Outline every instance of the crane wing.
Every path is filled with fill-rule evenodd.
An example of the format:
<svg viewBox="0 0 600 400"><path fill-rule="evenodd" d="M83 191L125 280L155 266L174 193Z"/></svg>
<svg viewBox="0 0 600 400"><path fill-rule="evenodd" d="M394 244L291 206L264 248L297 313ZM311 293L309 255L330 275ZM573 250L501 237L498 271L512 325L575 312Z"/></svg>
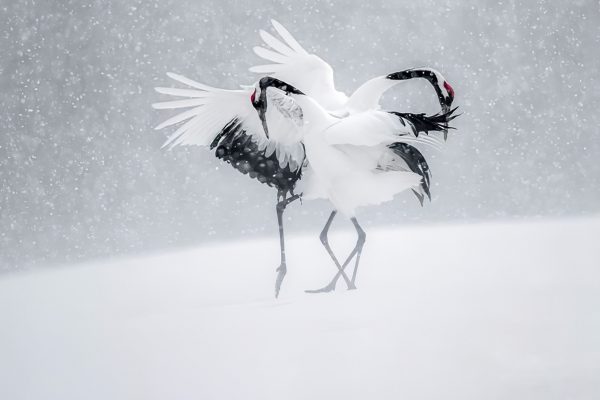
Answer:
<svg viewBox="0 0 600 400"><path fill-rule="evenodd" d="M428 144L434 146L440 145L438 139L428 135L435 132L445 132L453 127L448 127L448 123L456 117L454 108L447 112L432 115L378 111L367 111L351 115L330 126L324 133L327 142L331 144L344 144L364 146L375 146L381 144L390 144L395 142ZM420 132L425 134L419 136Z"/></svg>
<svg viewBox="0 0 600 400"><path fill-rule="evenodd" d="M271 20L273 27L281 39L279 39L262 29L259 33L266 47L254 47L254 52L263 59L270 63L249 68L251 72L270 76L291 84L313 98L327 109L337 109L342 107L347 99L345 95L335 89L333 70L329 64L316 55L308 53L289 32L285 27L275 20Z"/></svg>
<svg viewBox="0 0 600 400"><path fill-rule="evenodd" d="M399 136L413 136L413 130L407 125L403 125L400 119L386 112L380 111L369 111L351 115L330 126L324 133L326 142L333 145L342 145L375 146L381 144L390 144L398 141Z"/></svg>
<svg viewBox="0 0 600 400"><path fill-rule="evenodd" d="M260 120L250 100L254 87L240 90L228 90L211 87L197 82L177 74L167 73L170 78L187 86L187 88L173 88L159 87L155 90L162 94L174 96L180 99L154 103L153 108L158 109L167 109L184 110L155 127L159 129L177 125L177 129L172 133L164 145L170 148L180 145L191 145L210 146L211 149L225 143L252 142L252 146L244 146L253 149L251 154L236 153L239 160L227 160L231 162L241 162L250 157L271 157L274 153L281 168L288 166L295 171L300 169L304 160L304 149L300 143L282 143L271 140L266 137ZM222 155L217 151L217 155L220 159ZM226 153L232 149L225 149Z"/></svg>

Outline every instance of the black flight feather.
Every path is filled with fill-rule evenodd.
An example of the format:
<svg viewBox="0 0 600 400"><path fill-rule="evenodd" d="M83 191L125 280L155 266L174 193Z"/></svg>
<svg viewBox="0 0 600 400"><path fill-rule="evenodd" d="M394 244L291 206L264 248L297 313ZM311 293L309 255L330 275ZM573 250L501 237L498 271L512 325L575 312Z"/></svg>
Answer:
<svg viewBox="0 0 600 400"><path fill-rule="evenodd" d="M404 160L412 172L420 175L422 179L421 183L421 187L426 195L431 201L430 186L430 179L431 175L429 167L424 156L414 147L405 143L397 142L388 146L394 153ZM422 206L423 202L423 196L412 190L418 198Z"/></svg>
<svg viewBox="0 0 600 400"><path fill-rule="evenodd" d="M421 132L427 134L433 131L440 131L444 132L444 139L446 139L447 133L447 129L456 129L448 126L448 123L459 115L453 115L457 108L455 108L445 113L440 113L429 116L423 113L419 114L394 112L390 112L390 113L399 117L401 122L408 121L411 125L414 135L417 136Z"/></svg>
<svg viewBox="0 0 600 400"><path fill-rule="evenodd" d="M267 157L265 150L259 150L258 146L242 127L238 119L233 119L219 133L212 142L209 148L213 149L216 148L215 155L216 157L225 161L233 166L238 171L269 186L274 187L281 193L292 193L297 181L301 178L302 172L302 162L299 162L299 166L297 170L291 170L289 164L283 168L280 166L275 151Z"/></svg>

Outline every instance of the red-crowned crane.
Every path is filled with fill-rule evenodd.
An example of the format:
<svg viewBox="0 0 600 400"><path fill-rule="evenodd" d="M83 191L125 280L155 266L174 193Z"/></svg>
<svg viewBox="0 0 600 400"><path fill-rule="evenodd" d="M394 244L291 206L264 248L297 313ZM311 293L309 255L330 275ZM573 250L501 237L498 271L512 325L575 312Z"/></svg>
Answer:
<svg viewBox="0 0 600 400"><path fill-rule="evenodd" d="M177 74L168 73L168 77L188 87L184 88L155 88L160 93L183 99L156 103L152 106L157 109L188 109L158 125L156 129L179 125L164 145L170 147L181 145L197 145L206 146L215 151L217 157L231 164L235 169L277 190L277 213L280 241L280 261L275 287L277 297L287 269L285 251L283 223L283 213L287 205L301 196L293 192L306 166L305 144L301 141L302 133L291 115L279 112L267 115L267 88L272 86L268 80L263 80L239 90L229 90L210 87ZM309 94L336 119L344 118L379 108L378 102L382 94L400 81L415 78L426 78L434 87L443 111L442 115L427 119L421 114L403 114L403 120L411 130L416 142L431 144L436 140L426 137L416 138L420 132L435 130L447 131L447 120L454 95L453 90L440 73L430 68L411 69L371 79L361 86L349 98L334 88L332 68L318 56L307 53L285 28L275 21L271 22L283 41L264 31L260 31L261 37L272 50L256 47L255 51L258 55L274 63L250 68L261 75L268 74L278 82L287 81L302 89L302 93ZM429 196L429 173L421 153L409 144L409 139L405 138L405 143L397 147L408 168L421 174L422 182L413 189L421 203L425 195ZM327 242L327 232L335 215L336 211L331 214L322 235L323 243L350 288L355 285L343 272L343 268L337 261ZM270 128L271 137L264 133ZM264 125L268 116L269 128Z"/></svg>
<svg viewBox="0 0 600 400"><path fill-rule="evenodd" d="M260 80L261 96L254 99L254 105L257 110L267 137L272 137L270 123L276 114L268 112L269 108L275 108L279 114L295 125L299 143L303 144L308 165L307 172L303 180L303 198L310 199L323 198L329 200L334 208L321 234L321 239L338 269L338 273L326 287L308 292L327 292L333 290L339 277L343 277L349 289L354 289L357 270L366 235L356 219L355 212L360 207L375 205L392 200L395 195L409 189L422 201L422 193L429 195L429 168L425 159L413 144L431 144L425 137L418 138L418 131L430 132L445 131L453 117L454 110L432 116L383 111L378 109L372 109L341 117L333 115L314 99L286 82L270 77L265 77ZM340 264L328 245L327 233L337 211L350 219L358 234L356 245L344 263ZM344 270L353 257L357 257L351 279L347 277Z"/></svg>

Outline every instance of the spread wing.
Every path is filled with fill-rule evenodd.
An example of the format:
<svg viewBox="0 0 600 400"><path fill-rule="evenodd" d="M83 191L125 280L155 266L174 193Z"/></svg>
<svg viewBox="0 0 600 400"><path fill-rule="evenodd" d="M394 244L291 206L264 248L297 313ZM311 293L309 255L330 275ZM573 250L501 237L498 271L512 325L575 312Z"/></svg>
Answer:
<svg viewBox="0 0 600 400"><path fill-rule="evenodd" d="M330 144L343 144L363 146L375 146L381 144L390 144L398 140L398 136L413 136L412 130L407 126L403 126L399 119L385 112L379 111L370 111L351 115L330 126L324 133L326 141Z"/></svg>
<svg viewBox="0 0 600 400"><path fill-rule="evenodd" d="M155 129L161 129L173 126L178 126L164 145L171 148L178 145L196 145L216 147L223 142L239 142L241 137L246 141L252 142L252 148L263 156L270 157L274 154L281 168L288 167L295 171L300 169L304 160L304 150L301 144L296 142L282 143L271 140L266 137L260 120L250 100L254 87L240 90L228 90L211 87L197 82L177 74L167 73L170 78L188 87L184 88L170 88L160 87L155 90L162 94L173 96L179 99L152 104L155 109L171 109L182 111L158 125Z"/></svg>
<svg viewBox="0 0 600 400"><path fill-rule="evenodd" d="M439 145L439 140L435 137L424 135L418 136L418 131L412 121L405 117L405 115L398 113L391 113L383 111L368 111L349 116L332 125L324 132L326 142L332 145L372 146L387 145L398 142L429 145L435 147ZM435 131L432 127L431 131Z"/></svg>
<svg viewBox="0 0 600 400"><path fill-rule="evenodd" d="M263 59L270 63L249 68L251 72L270 76L291 84L312 97L326 109L334 110L342 107L347 100L347 96L335 89L333 70L329 64L314 54L309 54L283 26L275 20L271 20L273 27L281 39L279 39L262 29L259 33L266 47L254 47L254 52Z"/></svg>

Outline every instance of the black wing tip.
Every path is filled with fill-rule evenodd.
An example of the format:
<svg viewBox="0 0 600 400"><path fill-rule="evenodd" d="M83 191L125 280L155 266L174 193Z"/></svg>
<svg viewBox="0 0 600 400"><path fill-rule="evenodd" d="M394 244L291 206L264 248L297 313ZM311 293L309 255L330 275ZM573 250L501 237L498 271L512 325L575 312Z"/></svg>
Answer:
<svg viewBox="0 0 600 400"><path fill-rule="evenodd" d="M236 135L240 133L241 129L238 129L240 120L236 117L231 119L215 137L211 143L209 147L211 150L218 146L222 139L227 136L232 135Z"/></svg>
<svg viewBox="0 0 600 400"><path fill-rule="evenodd" d="M431 183L431 172L425 158L417 148L406 143L401 142L397 142L387 146L406 163L411 172L418 174L421 178L420 188L424 194L420 193L413 189L412 190L419 200L422 206L425 195L431 202L431 195L430 191Z"/></svg>
<svg viewBox="0 0 600 400"><path fill-rule="evenodd" d="M423 113L418 115L428 119L433 120L444 122L450 122L450 121L463 114L455 114L456 110L460 107L456 106L458 107L453 108L448 111L444 112L440 112L432 115L431 116L427 116Z"/></svg>
<svg viewBox="0 0 600 400"><path fill-rule="evenodd" d="M444 136L446 139L448 130L457 128L447 125L453 120L462 114L454 114L458 108L458 107L449 110L449 111L437 113L429 116L424 113L415 114L411 113L389 112L400 118L401 121L405 120L409 122L415 136L418 137L419 132L424 132L426 135L433 131L439 131L444 132Z"/></svg>
<svg viewBox="0 0 600 400"><path fill-rule="evenodd" d="M424 195L423 195L415 190L413 189L411 189L413 193L417 198L418 199L421 206L422 208L424 205Z"/></svg>
<svg viewBox="0 0 600 400"><path fill-rule="evenodd" d="M411 189L413 193L417 198L419 202L421 207L424 207L425 196L431 203L431 196L428 185L427 186L424 182L420 185L422 189L425 194L423 194L417 191L418 190Z"/></svg>

